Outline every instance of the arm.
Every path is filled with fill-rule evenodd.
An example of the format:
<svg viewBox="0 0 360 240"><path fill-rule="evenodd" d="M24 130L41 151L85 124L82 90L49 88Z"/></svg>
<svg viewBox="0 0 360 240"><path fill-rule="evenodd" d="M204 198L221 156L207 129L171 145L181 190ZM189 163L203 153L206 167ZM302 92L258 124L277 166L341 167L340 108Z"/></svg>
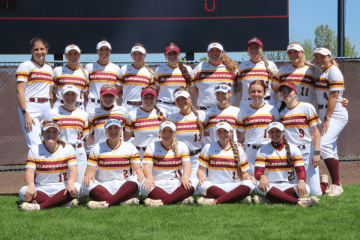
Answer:
<svg viewBox="0 0 360 240"><path fill-rule="evenodd" d="M243 132L237 131L238 143L239 146L243 148L244 148L244 145L243 144L245 140L245 132Z"/></svg>
<svg viewBox="0 0 360 240"><path fill-rule="evenodd" d="M84 92L84 101L88 101L89 91L85 91L87 92Z"/></svg>
<svg viewBox="0 0 360 240"><path fill-rule="evenodd" d="M69 166L70 176L68 180L66 189L65 190L64 194L65 196L68 191L71 196L71 197L75 198L77 196L78 192L74 184L78 177L77 165L76 164L72 164L74 165Z"/></svg>
<svg viewBox="0 0 360 240"><path fill-rule="evenodd" d="M297 187L296 185L296 189L299 193L299 197L305 197L306 193L306 184L304 179L300 179L298 182Z"/></svg>
<svg viewBox="0 0 360 240"><path fill-rule="evenodd" d="M94 135L92 134L90 134L84 137L85 141L91 144L93 144L95 142Z"/></svg>
<svg viewBox="0 0 360 240"><path fill-rule="evenodd" d="M144 163L144 171L146 180L145 181L143 185L146 191L150 191L153 186L155 186L155 181L152 174L153 165L149 163Z"/></svg>
<svg viewBox="0 0 360 240"><path fill-rule="evenodd" d="M88 165L86 169L84 177L82 181L84 185L88 187L90 184L91 179L94 183L95 182L95 178L94 176L96 172L97 168L98 167Z"/></svg>
<svg viewBox="0 0 360 240"><path fill-rule="evenodd" d="M144 173L140 163L131 163L131 167L132 169L133 175L136 175L136 173L138 177L138 181L141 181L139 182L143 181L144 177Z"/></svg>
<svg viewBox="0 0 360 240"><path fill-rule="evenodd" d="M206 179L205 174L206 168L203 166L199 165L197 173L197 178L198 176L199 181L198 185L200 185L203 183L201 182L207 181L207 177Z"/></svg>
<svg viewBox="0 0 360 240"><path fill-rule="evenodd" d="M190 86L188 88L190 95L197 97L199 96L199 92L197 87L194 85Z"/></svg>
<svg viewBox="0 0 360 240"><path fill-rule="evenodd" d="M320 139L321 137L320 132L317 126L317 125L312 127L311 128L313 135L314 150L320 150ZM312 162L315 168L320 165L320 155L313 155Z"/></svg>
<svg viewBox="0 0 360 240"><path fill-rule="evenodd" d="M279 87L281 87L277 84L271 84L271 88L274 90L275 94L279 91Z"/></svg>
<svg viewBox="0 0 360 240"><path fill-rule="evenodd" d="M18 82L17 87L17 96L19 105L21 110L27 109L25 97L26 82ZM32 130L32 125L35 125L35 121L33 119L30 115L28 111L24 114L25 129L29 132L33 131Z"/></svg>
<svg viewBox="0 0 360 240"><path fill-rule="evenodd" d="M183 163L182 161L183 170L184 170L180 185L178 186L182 185L186 189L184 190L188 190L192 187L191 185L191 181L189 179L191 172L191 165L190 161L184 161Z"/></svg>
<svg viewBox="0 0 360 240"><path fill-rule="evenodd" d="M116 84L117 96L120 98L122 98L123 92L122 88L124 87L117 85Z"/></svg>
<svg viewBox="0 0 360 240"><path fill-rule="evenodd" d="M133 132L130 132L124 131L124 140L126 143L129 139L130 141L130 139L132 136Z"/></svg>
<svg viewBox="0 0 360 240"><path fill-rule="evenodd" d="M25 196L26 201L30 201L35 198L36 198L37 194L37 191L35 187L35 169L33 168L26 168L26 182L28 186L27 190L26 191L24 196Z"/></svg>
<svg viewBox="0 0 360 240"><path fill-rule="evenodd" d="M331 118L331 117L336 106L337 101L339 92L337 91L331 91L328 99L327 110L325 116L329 118ZM324 135L328 130L330 123L330 119L325 120L325 118L322 125L321 134L322 135Z"/></svg>

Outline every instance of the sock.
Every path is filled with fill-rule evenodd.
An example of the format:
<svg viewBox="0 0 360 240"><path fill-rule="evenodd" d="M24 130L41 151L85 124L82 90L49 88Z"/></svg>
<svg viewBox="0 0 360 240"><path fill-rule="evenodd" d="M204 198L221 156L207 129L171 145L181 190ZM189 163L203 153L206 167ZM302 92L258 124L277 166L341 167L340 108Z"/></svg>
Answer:
<svg viewBox="0 0 360 240"><path fill-rule="evenodd" d="M69 202L74 199L69 193L66 193L64 196L65 189L59 192L44 202L45 203L40 204L40 209L54 207L61 206Z"/></svg>
<svg viewBox="0 0 360 240"><path fill-rule="evenodd" d="M187 198L193 195L194 191L194 189L192 186L189 190L185 190L185 189L181 184L181 186L177 188L174 192L164 199L162 199L164 205L168 205L169 204L178 202Z"/></svg>
<svg viewBox="0 0 360 240"><path fill-rule="evenodd" d="M229 192L216 199L217 202L220 203L233 203L243 199L248 196L250 192L250 188L249 187L244 185L241 185Z"/></svg>
<svg viewBox="0 0 360 240"><path fill-rule="evenodd" d="M117 205L121 202L125 201L131 198L137 192L138 188L138 184L134 182L130 181L127 181L127 182L123 184L117 192L108 200L107 199L107 203L109 203L109 206Z"/></svg>
<svg viewBox="0 0 360 240"><path fill-rule="evenodd" d="M324 195L327 193L325 192L327 187L328 187L328 183L322 183L324 182L320 183L322 194Z"/></svg>
<svg viewBox="0 0 360 240"><path fill-rule="evenodd" d="M327 158L329 159L325 159L324 161L330 174L332 180L332 184L334 184L340 186L339 177L339 161L334 158Z"/></svg>
<svg viewBox="0 0 360 240"><path fill-rule="evenodd" d="M298 198L299 197L296 193L294 188L290 188L288 189L287 189L283 192L286 194L291 197Z"/></svg>
<svg viewBox="0 0 360 240"><path fill-rule="evenodd" d="M162 200L169 196L169 194L161 188L160 187L156 187L149 193L148 198L149 198L157 200Z"/></svg>
<svg viewBox="0 0 360 240"><path fill-rule="evenodd" d="M92 200L97 201L106 201L110 199L113 195L104 187L100 185L98 185L89 192L89 196Z"/></svg>
<svg viewBox="0 0 360 240"><path fill-rule="evenodd" d="M212 198L216 199L222 196L227 193L227 192L216 186L212 186L208 188L206 194L206 198Z"/></svg>
<svg viewBox="0 0 360 240"><path fill-rule="evenodd" d="M45 193L41 191L37 191L37 195L36 198L34 198L29 202L33 203L35 200L37 204L41 204L48 200L49 199L51 198Z"/></svg>
<svg viewBox="0 0 360 240"><path fill-rule="evenodd" d="M266 195L266 197L271 201L269 202L276 203L284 203L297 204L298 202L298 198L292 197L283 192L275 187L272 187L268 192Z"/></svg>

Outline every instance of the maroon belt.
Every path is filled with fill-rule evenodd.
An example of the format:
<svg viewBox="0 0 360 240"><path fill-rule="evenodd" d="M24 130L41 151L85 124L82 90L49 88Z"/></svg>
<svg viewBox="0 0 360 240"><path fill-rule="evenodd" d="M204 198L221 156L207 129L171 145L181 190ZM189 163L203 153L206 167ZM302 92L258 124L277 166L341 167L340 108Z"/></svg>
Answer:
<svg viewBox="0 0 360 240"><path fill-rule="evenodd" d="M190 156L193 156L202 151L200 150L202 149L200 149L190 152Z"/></svg>
<svg viewBox="0 0 360 240"><path fill-rule="evenodd" d="M146 147L142 147L136 146L136 149L144 151L146 150Z"/></svg>
<svg viewBox="0 0 360 240"><path fill-rule="evenodd" d="M44 102L48 102L48 99L44 98L29 98L29 101L32 102L42 102L40 103Z"/></svg>
<svg viewBox="0 0 360 240"><path fill-rule="evenodd" d="M209 108L207 107L201 107L198 109L203 110L207 110Z"/></svg>
<svg viewBox="0 0 360 240"><path fill-rule="evenodd" d="M90 99L91 102L96 103L102 103L101 100L95 99Z"/></svg>
<svg viewBox="0 0 360 240"><path fill-rule="evenodd" d="M142 105L142 102L141 101L137 102L133 101L129 101L125 102L129 105L140 106Z"/></svg>

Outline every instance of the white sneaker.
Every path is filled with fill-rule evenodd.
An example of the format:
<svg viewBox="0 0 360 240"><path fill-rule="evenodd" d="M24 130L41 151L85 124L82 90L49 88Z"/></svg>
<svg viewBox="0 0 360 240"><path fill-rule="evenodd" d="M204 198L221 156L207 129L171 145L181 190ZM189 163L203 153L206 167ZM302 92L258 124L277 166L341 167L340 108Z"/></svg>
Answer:
<svg viewBox="0 0 360 240"><path fill-rule="evenodd" d="M39 204L35 204L26 202L23 202L21 205L21 209L25 211L40 210L40 206Z"/></svg>
<svg viewBox="0 0 360 240"><path fill-rule="evenodd" d="M123 205L128 205L126 206L135 205L139 205L139 199L137 198L132 198L130 199L126 200L128 201L123 202Z"/></svg>
<svg viewBox="0 0 360 240"><path fill-rule="evenodd" d="M331 197L338 196L342 194L344 190L343 189L341 184L340 182L340 186L336 185L333 184L331 188L331 190L329 194L327 194Z"/></svg>
<svg viewBox="0 0 360 240"><path fill-rule="evenodd" d="M78 206L78 201L79 203L78 199L73 199L73 200L64 205L63 206L67 208L69 208L73 207Z"/></svg>
<svg viewBox="0 0 360 240"><path fill-rule="evenodd" d="M194 198L191 196L183 200L182 204L184 205L193 204L194 204Z"/></svg>
<svg viewBox="0 0 360 240"><path fill-rule="evenodd" d="M148 198L146 198L144 202L146 206L158 207L163 205L163 204L162 200L156 200Z"/></svg>
<svg viewBox="0 0 360 240"><path fill-rule="evenodd" d="M201 197L196 201L200 204L203 205L216 205L216 200L211 198L207 198Z"/></svg>
<svg viewBox="0 0 360 240"><path fill-rule="evenodd" d="M320 182L323 183L328 183L329 181L328 180L329 178L327 174L322 174L320 178Z"/></svg>
<svg viewBox="0 0 360 240"><path fill-rule="evenodd" d="M110 205L105 201L89 201L87 204L87 206L91 209L97 209L106 208Z"/></svg>
<svg viewBox="0 0 360 240"><path fill-rule="evenodd" d="M241 201L240 203L243 204L248 204L248 205L252 204L252 200L251 196L248 196L242 200Z"/></svg>
<svg viewBox="0 0 360 240"><path fill-rule="evenodd" d="M318 205L319 201L319 199L317 197L313 196L306 198L299 198L298 200L298 204L303 207L309 207L313 206Z"/></svg>
<svg viewBox="0 0 360 240"><path fill-rule="evenodd" d="M328 185L327 189L326 187L325 193L329 194L332 190L332 186L334 185Z"/></svg>
<svg viewBox="0 0 360 240"><path fill-rule="evenodd" d="M271 202L265 197L260 195L255 195L253 200L254 204L262 205L263 204L267 204Z"/></svg>

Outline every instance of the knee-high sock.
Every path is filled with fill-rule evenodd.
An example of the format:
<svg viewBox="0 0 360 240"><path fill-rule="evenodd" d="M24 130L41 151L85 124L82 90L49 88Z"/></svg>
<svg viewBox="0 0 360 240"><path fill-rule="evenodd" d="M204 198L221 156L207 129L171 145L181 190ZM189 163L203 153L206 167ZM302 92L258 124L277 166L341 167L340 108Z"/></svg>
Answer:
<svg viewBox="0 0 360 240"><path fill-rule="evenodd" d="M29 202L33 203L35 200L37 204L41 204L48 200L49 199L51 198L45 193L41 191L37 191L37 195L36 198L34 198Z"/></svg>
<svg viewBox="0 0 360 240"><path fill-rule="evenodd" d="M339 178L339 161L334 158L327 158L329 159L325 159L324 161L327 167L330 174L332 180L332 184L338 185L338 186L340 185Z"/></svg>
<svg viewBox="0 0 360 240"><path fill-rule="evenodd" d="M181 184L181 186L177 188L174 192L164 199L162 199L164 205L168 205L169 204L178 202L187 198L193 195L194 191L194 189L192 186L189 190L185 190L185 189Z"/></svg>
<svg viewBox="0 0 360 240"><path fill-rule="evenodd" d="M149 198L157 200L162 200L169 196L169 194L161 188L160 187L156 187L149 193L148 198Z"/></svg>
<svg viewBox="0 0 360 240"><path fill-rule="evenodd" d="M138 184L134 182L129 181L125 183L124 183L116 193L106 202L109 203L109 206L117 205L121 202L125 201L129 199L137 192L138 188Z"/></svg>
<svg viewBox="0 0 360 240"><path fill-rule="evenodd" d="M295 188L291 188L287 189L283 192L286 194L290 196L291 197L298 198L298 197L294 189Z"/></svg>
<svg viewBox="0 0 360 240"><path fill-rule="evenodd" d="M298 202L298 198L292 197L283 192L275 187L272 187L268 193L267 192L266 197L271 201L269 202L278 203L284 203L297 204Z"/></svg>
<svg viewBox="0 0 360 240"><path fill-rule="evenodd" d="M64 189L53 196L41 204L40 203L40 207L41 209L46 208L61 206L69 202L74 199L68 192L64 195L65 191L65 189Z"/></svg>
<svg viewBox="0 0 360 240"><path fill-rule="evenodd" d="M229 192L216 199L217 202L220 203L225 203L236 202L248 196L250 192L250 188L249 187L244 185L241 185Z"/></svg>
<svg viewBox="0 0 360 240"><path fill-rule="evenodd" d="M327 193L325 192L327 187L328 187L328 183L321 182L320 185L323 196L324 195Z"/></svg>
<svg viewBox="0 0 360 240"><path fill-rule="evenodd" d="M209 198L213 198L215 199L220 197L227 193L227 192L216 186L212 186L208 188L206 193L206 197Z"/></svg>
<svg viewBox="0 0 360 240"><path fill-rule="evenodd" d="M97 201L106 201L110 199L113 195L104 187L100 185L98 185L89 192L89 196L92 200Z"/></svg>

